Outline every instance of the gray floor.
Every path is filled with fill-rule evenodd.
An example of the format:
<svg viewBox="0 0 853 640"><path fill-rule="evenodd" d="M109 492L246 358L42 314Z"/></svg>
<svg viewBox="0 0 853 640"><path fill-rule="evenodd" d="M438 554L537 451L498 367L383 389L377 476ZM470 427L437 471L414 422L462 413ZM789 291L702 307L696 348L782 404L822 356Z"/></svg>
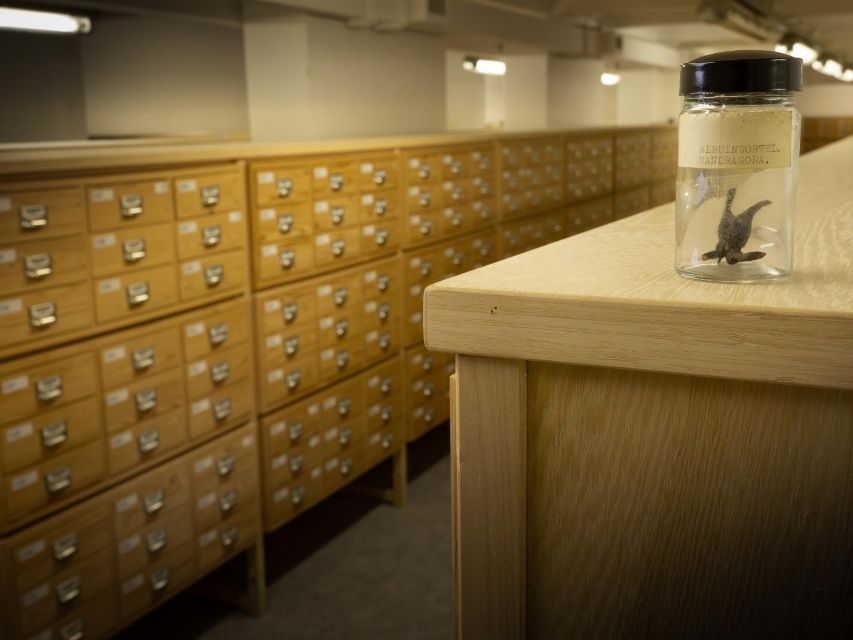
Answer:
<svg viewBox="0 0 853 640"><path fill-rule="evenodd" d="M410 447L409 505L403 510L344 494L334 496L267 538L267 559L269 611L257 619L188 593L180 596L120 635L121 640L140 638L198 638L203 640L335 639L339 638L438 639L451 637L452 605L450 558L450 486L446 428L441 427ZM386 464L367 479L381 483L390 475L390 467ZM218 578L227 577L228 566Z"/></svg>

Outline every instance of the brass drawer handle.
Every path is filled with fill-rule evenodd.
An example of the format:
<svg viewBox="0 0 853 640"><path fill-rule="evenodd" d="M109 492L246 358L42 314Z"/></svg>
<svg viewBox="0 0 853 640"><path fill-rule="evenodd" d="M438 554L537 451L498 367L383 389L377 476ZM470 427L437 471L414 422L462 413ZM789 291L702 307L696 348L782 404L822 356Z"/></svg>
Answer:
<svg viewBox="0 0 853 640"><path fill-rule="evenodd" d="M82 592L82 581L80 576L73 576L55 586L57 600L60 605L67 605L80 597Z"/></svg>
<svg viewBox="0 0 853 640"><path fill-rule="evenodd" d="M385 322L390 317L391 307L389 303L381 303L378 308L377 315L380 321Z"/></svg>
<svg viewBox="0 0 853 640"><path fill-rule="evenodd" d="M219 345L225 342L228 337L228 326L226 322L222 322L211 326L208 330L208 337L209 343L213 346Z"/></svg>
<svg viewBox="0 0 853 640"><path fill-rule="evenodd" d="M159 552L166 548L168 541L168 535L167 530L163 528L149 534L146 538L146 545L149 553L154 554Z"/></svg>
<svg viewBox="0 0 853 640"><path fill-rule="evenodd" d="M288 324L292 323L298 317L299 307L297 303L287 303L282 308L282 314L284 321Z"/></svg>
<svg viewBox="0 0 853 640"><path fill-rule="evenodd" d="M290 196L292 192L293 188L293 180L287 178L277 180L276 185L276 193L279 198L286 198Z"/></svg>
<svg viewBox="0 0 853 640"><path fill-rule="evenodd" d="M36 230L47 226L48 222L48 211L45 205L36 204L34 205L26 205L19 208L19 217L20 227L26 230Z"/></svg>
<svg viewBox="0 0 853 640"><path fill-rule="evenodd" d="M339 239L332 242L331 249L332 255L336 258L341 257L344 255L346 247L346 241L343 239Z"/></svg>
<svg viewBox="0 0 853 640"><path fill-rule="evenodd" d="M143 501L143 510L146 515L151 515L155 514L163 509L165 505L165 492L163 489L159 489L144 496Z"/></svg>
<svg viewBox="0 0 853 640"><path fill-rule="evenodd" d="M291 268L294 266L296 259L296 255L294 250L290 249L286 249L279 254L279 262L282 269L286 270Z"/></svg>
<svg viewBox="0 0 853 640"><path fill-rule="evenodd" d="M28 280L37 280L45 278L53 273L52 264L52 259L50 254L37 254L29 255L24 258L25 275Z"/></svg>
<svg viewBox="0 0 853 640"><path fill-rule="evenodd" d="M149 285L148 282L141 282L128 285L126 291L128 306L139 306L149 301L150 297Z"/></svg>
<svg viewBox="0 0 853 640"><path fill-rule="evenodd" d="M332 191L339 191L343 188L344 184L344 178L343 174L339 173L331 173L329 181L329 186Z"/></svg>
<svg viewBox="0 0 853 640"><path fill-rule="evenodd" d="M345 219L345 208L340 206L336 206L331 209L330 216L331 221L333 225L339 225L343 223Z"/></svg>
<svg viewBox="0 0 853 640"><path fill-rule="evenodd" d="M423 360L422 366L423 370L428 372L432 370L434 365L434 360L432 356L426 356Z"/></svg>
<svg viewBox="0 0 853 640"><path fill-rule="evenodd" d="M373 172L373 180L374 184L382 186L386 182L387 178L387 174L386 170L382 169L378 169Z"/></svg>
<svg viewBox="0 0 853 640"><path fill-rule="evenodd" d="M208 208L216 206L220 201L220 188L216 184L211 186L202 187L201 192L201 198L202 206Z"/></svg>
<svg viewBox="0 0 853 640"><path fill-rule="evenodd" d="M301 372L297 370L288 374L286 377L286 385L288 389L293 390L299 387L302 379Z"/></svg>
<svg viewBox="0 0 853 640"><path fill-rule="evenodd" d="M157 593L166 589L170 581L170 571L168 567L165 567L151 574L150 579L150 587L152 592Z"/></svg>
<svg viewBox="0 0 853 640"><path fill-rule="evenodd" d="M128 194L120 197L120 212L122 217L127 218L135 218L142 214L144 210L143 205L143 199L141 195L135 194Z"/></svg>
<svg viewBox="0 0 853 640"><path fill-rule="evenodd" d="M232 454L228 454L217 461L217 472L220 477L225 477L232 473L236 466L236 459Z"/></svg>
<svg viewBox="0 0 853 640"><path fill-rule="evenodd" d="M346 336L348 331L348 320L340 320L335 325L335 334L338 338L342 338Z"/></svg>
<svg viewBox="0 0 853 640"><path fill-rule="evenodd" d="M388 230L384 229L380 229L376 231L375 238L375 242L377 246L383 246L387 243L389 236Z"/></svg>
<svg viewBox="0 0 853 640"><path fill-rule="evenodd" d="M481 185L479 189L480 195L485 196L489 195L491 192L491 188L489 183L485 183Z"/></svg>
<svg viewBox="0 0 853 640"><path fill-rule="evenodd" d="M423 261L421 265L421 270L420 270L422 277L426 277L430 275L432 271L432 265L431 261Z"/></svg>
<svg viewBox="0 0 853 640"><path fill-rule="evenodd" d="M480 247L479 252L483 257L490 255L491 251L491 247L490 243L486 242Z"/></svg>
<svg viewBox="0 0 853 640"><path fill-rule="evenodd" d="M340 446L345 447L351 443L352 439L352 427L345 427L340 430L339 437L338 441Z"/></svg>
<svg viewBox="0 0 853 640"><path fill-rule="evenodd" d="M289 214L284 214L278 217L278 229L281 234L287 234L293 229L294 223L294 219L293 215Z"/></svg>
<svg viewBox="0 0 853 640"><path fill-rule="evenodd" d="M380 385L380 390L385 396L392 390L393 386L393 380L390 376L386 376L388 377L383 378Z"/></svg>
<svg viewBox="0 0 853 640"><path fill-rule="evenodd" d="M29 317L30 325L35 328L40 328L52 325L58 321L58 307L56 303L52 302L45 302L29 306Z"/></svg>
<svg viewBox="0 0 853 640"><path fill-rule="evenodd" d="M297 506L303 503L306 495L306 490L304 485L300 485L292 489L291 497L291 501L294 506Z"/></svg>
<svg viewBox="0 0 853 640"><path fill-rule="evenodd" d="M429 164L421 164L418 171L418 176L422 179L429 179L431 171Z"/></svg>
<svg viewBox="0 0 853 640"><path fill-rule="evenodd" d="M48 493L55 494L63 491L72 486L72 471L70 465L64 465L47 473L45 477L45 483Z"/></svg>
<svg viewBox="0 0 853 640"><path fill-rule="evenodd" d="M386 423L392 419L393 415L393 405L384 405L381 411L380 416L381 420Z"/></svg>
<svg viewBox="0 0 853 640"><path fill-rule="evenodd" d="M390 332L385 332L380 335L378 343L381 350L387 350L391 345L392 340Z"/></svg>
<svg viewBox="0 0 853 640"><path fill-rule="evenodd" d="M339 416L343 417L347 416L350 412L352 407L352 400L349 398L342 398L337 404L337 408Z"/></svg>
<svg viewBox="0 0 853 640"><path fill-rule="evenodd" d="M159 429L154 428L142 433L138 437L138 446L140 453L147 454L156 450L160 445L160 436Z"/></svg>
<svg viewBox="0 0 853 640"><path fill-rule="evenodd" d="M464 253L460 251L453 253L452 262L454 266L461 266L464 260Z"/></svg>
<svg viewBox="0 0 853 640"><path fill-rule="evenodd" d="M340 463L340 472L342 476L347 476L351 473L353 466L353 460L350 456L342 459Z"/></svg>
<svg viewBox="0 0 853 640"><path fill-rule="evenodd" d="M220 225L211 225L202 228L202 242L205 247L214 247L221 243L222 230Z"/></svg>
<svg viewBox="0 0 853 640"><path fill-rule="evenodd" d="M132 352L132 359L133 369L136 371L143 371L152 367L155 362L155 350L153 346L149 346L136 349Z"/></svg>
<svg viewBox="0 0 853 640"><path fill-rule="evenodd" d="M387 199L383 198L377 198L374 204L374 213L378 216L382 216L386 213L388 208L388 204Z"/></svg>
<svg viewBox="0 0 853 640"><path fill-rule="evenodd" d="M454 227L458 227L462 225L463 221L463 214L459 212L455 212L453 216L452 217L452 224Z"/></svg>
<svg viewBox="0 0 853 640"><path fill-rule="evenodd" d="M348 292L346 288L339 288L334 291L333 297L333 301L336 307L341 307L347 302L348 298Z"/></svg>
<svg viewBox="0 0 853 640"><path fill-rule="evenodd" d="M451 197L453 201L457 201L461 200L464 194L462 187L454 187L451 192Z"/></svg>
<svg viewBox="0 0 853 640"><path fill-rule="evenodd" d="M302 421L298 421L289 426L289 438L291 442L295 442L299 441L303 434L304 430L304 424Z"/></svg>
<svg viewBox="0 0 853 640"><path fill-rule="evenodd" d="M60 634L61 640L83 640L85 636L85 623L83 619L77 619L60 628Z"/></svg>
<svg viewBox="0 0 853 640"><path fill-rule="evenodd" d="M231 527L231 528L224 530L221 535L221 543L224 548L231 548L235 546L239 538L239 527Z"/></svg>
<svg viewBox="0 0 853 640"><path fill-rule="evenodd" d="M61 375L56 374L37 381L36 386L36 395L38 400L44 402L55 400L63 394L63 379Z"/></svg>
<svg viewBox="0 0 853 640"><path fill-rule="evenodd" d="M289 468L292 474L296 475L300 473L303 469L304 461L304 454L297 454L290 459Z"/></svg>
<svg viewBox="0 0 853 640"><path fill-rule="evenodd" d="M224 266L221 264L214 264L205 268L205 282L208 287L213 287L218 285L224 280Z"/></svg>
<svg viewBox="0 0 853 640"><path fill-rule="evenodd" d="M215 403L213 407L213 415L216 421L222 421L228 419L232 413L232 402L230 398L225 398Z"/></svg>
<svg viewBox="0 0 853 640"><path fill-rule="evenodd" d="M425 208L430 206L431 201L431 197L429 192L423 192L419 197L419 204Z"/></svg>
<svg viewBox="0 0 853 640"><path fill-rule="evenodd" d="M419 227L419 231L421 235L426 236L430 235L432 230L432 223L429 221L423 221Z"/></svg>
<svg viewBox="0 0 853 640"><path fill-rule="evenodd" d="M461 161L457 160L452 162L451 167L451 173L454 175L459 175L462 171L463 166Z"/></svg>
<svg viewBox="0 0 853 640"><path fill-rule="evenodd" d="M142 413L148 412L156 408L158 400L158 390L153 388L139 391L135 395L135 404L137 412Z"/></svg>
<svg viewBox="0 0 853 640"><path fill-rule="evenodd" d="M424 385L423 391L423 395L428 398L432 396L433 394L434 386L432 382L429 382Z"/></svg>
<svg viewBox="0 0 853 640"><path fill-rule="evenodd" d="M236 491L232 489L221 496L219 500L220 509L223 514L226 514L230 512L236 507L238 495Z"/></svg>
<svg viewBox="0 0 853 640"><path fill-rule="evenodd" d="M40 432L42 443L45 448L54 448L64 443L68 440L68 429L66 421L62 420L41 428Z"/></svg>
<svg viewBox="0 0 853 640"><path fill-rule="evenodd" d="M380 292L384 292L387 291L390 285L390 276L382 275L377 278L377 287Z"/></svg>
<svg viewBox="0 0 853 640"><path fill-rule="evenodd" d="M348 350L344 350L336 354L335 361L338 369L342 369L346 368L349 363L349 354Z"/></svg>
<svg viewBox="0 0 853 640"><path fill-rule="evenodd" d="M72 532L54 541L52 546L53 556L56 561L63 561L68 559L76 554L78 550L78 540L76 532Z"/></svg>
<svg viewBox="0 0 853 640"><path fill-rule="evenodd" d="M132 263L138 262L146 257L147 253L145 240L140 238L141 239L128 239L123 242L123 257L125 262Z"/></svg>
<svg viewBox="0 0 853 640"><path fill-rule="evenodd" d="M213 384L220 384L225 381L230 377L230 363L227 361L223 361L212 366L210 375Z"/></svg>
<svg viewBox="0 0 853 640"><path fill-rule="evenodd" d="M434 415L432 410L431 409L424 412L423 418L426 423L431 423L434 419Z"/></svg>
<svg viewBox="0 0 853 640"><path fill-rule="evenodd" d="M300 347L300 339L297 335L289 338L284 341L284 350L287 357L291 357L295 356L298 352Z"/></svg>

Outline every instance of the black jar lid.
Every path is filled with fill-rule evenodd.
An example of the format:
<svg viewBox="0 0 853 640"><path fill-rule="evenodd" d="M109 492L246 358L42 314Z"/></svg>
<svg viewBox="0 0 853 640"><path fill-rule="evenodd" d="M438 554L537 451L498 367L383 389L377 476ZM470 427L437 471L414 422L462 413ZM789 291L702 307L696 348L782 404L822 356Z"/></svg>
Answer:
<svg viewBox="0 0 853 640"><path fill-rule="evenodd" d="M680 95L699 93L717 93L721 94L800 91L802 87L802 59L785 54L771 51L745 50L721 52L700 57L681 65L680 76Z"/></svg>

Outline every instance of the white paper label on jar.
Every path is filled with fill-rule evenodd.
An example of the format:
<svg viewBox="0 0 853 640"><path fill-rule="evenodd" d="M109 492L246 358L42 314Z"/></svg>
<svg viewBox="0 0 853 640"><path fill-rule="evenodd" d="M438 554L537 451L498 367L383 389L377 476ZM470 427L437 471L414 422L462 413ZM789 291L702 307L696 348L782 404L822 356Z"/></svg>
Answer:
<svg viewBox="0 0 853 640"><path fill-rule="evenodd" d="M190 338L195 337L204 333L205 329L205 324L202 322L199 322L190 324L185 327L185 333L186 337Z"/></svg>
<svg viewBox="0 0 853 640"><path fill-rule="evenodd" d="M29 379L27 375L23 375L4 380L0 387L3 395L8 395L23 390L29 386Z"/></svg>
<svg viewBox="0 0 853 640"><path fill-rule="evenodd" d="M129 430L118 434L112 437L110 441L111 449L116 449L120 448L129 444L133 441L133 433Z"/></svg>
<svg viewBox="0 0 853 640"><path fill-rule="evenodd" d="M108 202L113 200L115 196L113 189L109 188L103 188L99 189L95 189L91 190L90 195L91 201L94 203L99 203Z"/></svg>
<svg viewBox="0 0 853 640"><path fill-rule="evenodd" d="M98 290L101 295L112 293L121 289L121 280L118 278L110 278L112 279L103 280L98 283Z"/></svg>
<svg viewBox="0 0 853 640"><path fill-rule="evenodd" d="M11 488L13 492L16 492L33 485L37 483L39 475L37 470L33 470L26 473L13 477L11 481Z"/></svg>
<svg viewBox="0 0 853 640"><path fill-rule="evenodd" d="M28 592L22 597L22 603L24 607L29 607L46 597L50 592L49 585L45 583Z"/></svg>
<svg viewBox="0 0 853 640"><path fill-rule="evenodd" d="M44 539L39 539L21 548L16 555L19 562L25 562L42 553L43 553L46 547L46 543Z"/></svg>
<svg viewBox="0 0 853 640"><path fill-rule="evenodd" d="M210 410L210 400L206 398L205 399L192 403L191 407L191 411L192 415L197 415L206 411Z"/></svg>
<svg viewBox="0 0 853 640"><path fill-rule="evenodd" d="M275 178L273 173L275 172L267 171L257 173L257 178L258 184L269 184L273 183Z"/></svg>
<svg viewBox="0 0 853 640"><path fill-rule="evenodd" d="M242 221L242 212L238 211L232 211L228 213L228 219L230 223L237 223Z"/></svg>
<svg viewBox="0 0 853 640"><path fill-rule="evenodd" d="M185 222L179 224L178 230L180 234L184 235L194 233L198 231L198 225L196 221L191 221Z"/></svg>
<svg viewBox="0 0 853 640"><path fill-rule="evenodd" d="M328 168L324 166L319 166L314 168L314 177L320 179L328 177Z"/></svg>
<svg viewBox="0 0 853 640"><path fill-rule="evenodd" d="M740 111L735 109L724 112L683 113L679 119L678 150L678 166L702 169L744 169L759 170L791 167L792 157L792 111L786 110L760 111Z"/></svg>
<svg viewBox="0 0 853 640"><path fill-rule="evenodd" d="M208 456L199 460L195 463L194 470L197 475L212 467L214 462L212 457Z"/></svg>
<svg viewBox="0 0 853 640"><path fill-rule="evenodd" d="M17 253L16 249L12 248L10 249L0 250L0 264L5 264L14 263L17 258Z"/></svg>
<svg viewBox="0 0 853 640"><path fill-rule="evenodd" d="M185 275L189 275L197 273L201 271L201 261L192 261L182 264L182 273Z"/></svg>
<svg viewBox="0 0 853 640"><path fill-rule="evenodd" d="M268 349L277 348L282 344L282 338L281 334L272 335L267 337L264 343Z"/></svg>
<svg viewBox="0 0 853 640"><path fill-rule="evenodd" d="M104 363L109 364L125 358L126 356L126 350L125 346L121 345L120 346L104 349L102 353L102 359Z"/></svg>
<svg viewBox="0 0 853 640"><path fill-rule="evenodd" d="M190 364L188 367L188 373L189 377L195 377L207 371L207 361L200 361Z"/></svg>
<svg viewBox="0 0 853 640"><path fill-rule="evenodd" d="M279 300L271 300L264 303L264 310L267 314L276 312L280 310L281 304Z"/></svg>
<svg viewBox="0 0 853 640"><path fill-rule="evenodd" d="M135 534L121 541L118 546L119 552L123 555L138 547L141 541L141 538L139 534Z"/></svg>
<svg viewBox="0 0 853 640"><path fill-rule="evenodd" d="M144 580L143 575L139 574L128 580L122 584L122 591L125 595L130 593L134 591L140 587L144 584Z"/></svg>
<svg viewBox="0 0 853 640"><path fill-rule="evenodd" d="M107 393L105 396L105 401L108 406L114 406L123 402L127 401L129 396L129 392L127 388L123 388L112 392Z"/></svg>
<svg viewBox="0 0 853 640"><path fill-rule="evenodd" d="M7 197L0 197L0 213L11 211L12 207L11 202L11 198Z"/></svg>
<svg viewBox="0 0 853 640"><path fill-rule="evenodd" d="M192 179L187 180L181 180L177 182L177 186L179 193L185 193L192 192L197 190L197 182Z"/></svg>
<svg viewBox="0 0 853 640"><path fill-rule="evenodd" d="M274 220L276 213L275 209L263 209L259 211L259 217L261 221L267 221Z"/></svg>
<svg viewBox="0 0 853 640"><path fill-rule="evenodd" d="M154 192L161 195L164 194L169 193L170 189L169 181L159 181L154 184Z"/></svg>
<svg viewBox="0 0 853 640"><path fill-rule="evenodd" d="M0 302L0 316L20 312L22 309L22 303L21 299L13 299Z"/></svg>
<svg viewBox="0 0 853 640"><path fill-rule="evenodd" d="M374 203L374 198L373 194L364 194L361 198L361 203L366 206Z"/></svg>
<svg viewBox="0 0 853 640"><path fill-rule="evenodd" d="M34 431L32 422L27 422L11 428L6 431L6 439L7 443L13 443L22 439L33 436Z"/></svg>
<svg viewBox="0 0 853 640"><path fill-rule="evenodd" d="M117 514L122 513L136 506L138 502L138 497L136 493L133 493L117 501L115 505L115 510Z"/></svg>
<svg viewBox="0 0 853 640"><path fill-rule="evenodd" d="M360 167L361 173L365 174L369 174L373 171L374 167L372 163L366 162L367 163L362 163Z"/></svg>
<svg viewBox="0 0 853 640"><path fill-rule="evenodd" d="M327 246L330 242L330 234L322 234L317 236L316 237L315 242L317 246Z"/></svg>
<svg viewBox="0 0 853 640"><path fill-rule="evenodd" d="M319 214L328 212L329 208L328 202L324 201L319 201L314 204L314 210L315 214Z"/></svg>
<svg viewBox="0 0 853 640"><path fill-rule="evenodd" d="M277 245L273 244L269 244L261 247L261 253L262 257L273 257L277 254L278 250Z"/></svg>

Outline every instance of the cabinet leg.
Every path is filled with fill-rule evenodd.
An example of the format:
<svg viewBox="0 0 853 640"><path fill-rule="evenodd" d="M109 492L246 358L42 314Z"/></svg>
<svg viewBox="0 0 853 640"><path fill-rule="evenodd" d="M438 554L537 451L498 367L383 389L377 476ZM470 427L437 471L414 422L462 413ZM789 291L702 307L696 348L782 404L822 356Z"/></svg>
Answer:
<svg viewBox="0 0 853 640"><path fill-rule="evenodd" d="M265 612L267 605L265 570L264 537L260 533L255 543L245 551L246 571L246 590L239 604L242 609L254 616L260 616Z"/></svg>
<svg viewBox="0 0 853 640"><path fill-rule="evenodd" d="M398 452L393 456L392 461L393 468L392 473L392 502L397 507L405 507L407 502L408 469L407 456L407 446L404 444Z"/></svg>
<svg viewBox="0 0 853 640"><path fill-rule="evenodd" d="M217 575L209 575L192 587L192 591L197 595L238 608L253 616L261 616L266 610L266 594L264 548L264 534L259 534L252 545L244 550L238 555L240 564L229 567L225 574Z"/></svg>

